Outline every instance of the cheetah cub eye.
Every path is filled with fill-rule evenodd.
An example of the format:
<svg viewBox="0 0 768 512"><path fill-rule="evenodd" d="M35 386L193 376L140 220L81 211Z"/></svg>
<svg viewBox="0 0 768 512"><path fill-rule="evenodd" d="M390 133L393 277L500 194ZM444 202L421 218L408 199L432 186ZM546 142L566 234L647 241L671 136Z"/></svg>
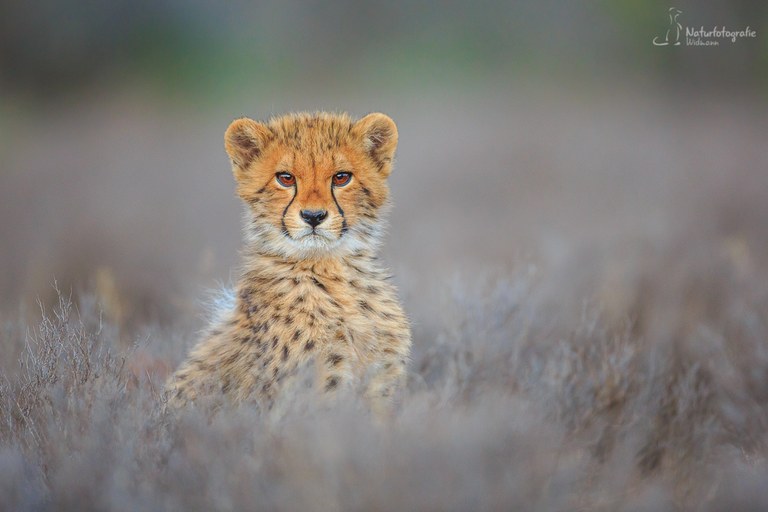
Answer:
<svg viewBox="0 0 768 512"><path fill-rule="evenodd" d="M294 186L296 184L296 180L295 176L290 173L286 172L280 172L276 174L276 179L279 184L284 187L287 188Z"/></svg>
<svg viewBox="0 0 768 512"><path fill-rule="evenodd" d="M347 185L351 182L352 178L352 173L343 171L336 173L333 177L332 182L335 187L343 187Z"/></svg>

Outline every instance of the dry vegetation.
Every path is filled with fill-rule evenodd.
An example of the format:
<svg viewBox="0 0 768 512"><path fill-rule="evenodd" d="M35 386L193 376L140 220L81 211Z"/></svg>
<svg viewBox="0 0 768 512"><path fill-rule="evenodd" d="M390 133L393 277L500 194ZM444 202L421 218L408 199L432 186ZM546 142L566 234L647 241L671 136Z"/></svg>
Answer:
<svg viewBox="0 0 768 512"><path fill-rule="evenodd" d="M560 104L550 111L517 109L497 141L485 133L442 133L400 153L401 172L429 162L447 172L440 200L432 195L424 211L412 205L437 173L433 172L394 182L395 209L389 254L414 325L415 348L408 389L391 424L375 422L353 392L335 407L318 406L301 391L288 396L274 414L263 415L246 408L222 410L212 417L194 409L175 416L162 413L161 383L193 341L193 316L184 312L169 320L131 319L131 328L122 325L109 286L96 284L96 296L63 292L34 328L8 314L0 339L3 378L0 382L0 510L759 510L768 508L768 198L765 157L754 140L766 117L740 112L740 128L717 128L723 114L697 113L700 131L676 132L678 120L643 113L638 120L612 105L586 113L569 111ZM505 172L483 175L480 184L465 175L481 161ZM416 114L400 123L403 139L423 132ZM487 110L482 120L498 127L504 115ZM636 147L668 155L667 168ZM453 267L439 256L462 245ZM455 155L439 152L461 138L464 145ZM562 237L536 238L537 232L566 232ZM466 205L460 216L452 217L456 204Z"/></svg>

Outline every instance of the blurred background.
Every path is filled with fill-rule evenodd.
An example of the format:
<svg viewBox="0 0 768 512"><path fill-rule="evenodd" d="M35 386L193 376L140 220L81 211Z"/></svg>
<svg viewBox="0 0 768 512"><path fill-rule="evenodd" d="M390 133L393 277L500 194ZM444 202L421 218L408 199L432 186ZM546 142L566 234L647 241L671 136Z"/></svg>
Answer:
<svg viewBox="0 0 768 512"><path fill-rule="evenodd" d="M0 4L0 312L37 316L36 299L51 300L54 280L62 290L95 290L107 316L127 330L148 320L165 322L180 318L196 326L204 291L237 275L241 211L221 139L230 120L243 115L259 119L294 110L336 110L359 116L372 111L385 111L398 123L401 141L391 182L394 207L385 252L418 329L428 329L446 278L502 271L524 263L551 277L552 295L564 300L581 293L583 281L612 291L599 299L606 304L622 303L622 282L636 285L638 260L659 256L672 284L680 251L723 254L740 272L756 272L768 248L768 3L745 0L676 1L683 26L752 27L758 37L712 47L654 47L650 41L668 28L668 2L642 0L578 2L532 1L426 2L352 1L209 2L171 0L94 2L41 0Z"/></svg>
<svg viewBox="0 0 768 512"><path fill-rule="evenodd" d="M768 510L768 2L751 0L498 1L276 1L120 0L0 0L0 510L250 510L259 506L268 510ZM262 119L296 110L387 112L398 124L400 141L391 184L394 206L384 253L413 326L414 347L400 415L391 425L373 425L356 405L302 412L315 395L294 392L296 414L260 413L250 408L172 418L163 417L162 383L197 339L209 291L237 277L242 209L223 144L224 129L238 116ZM752 29L757 37L720 41L719 46L653 46L667 37L669 8L678 8L682 27Z"/></svg>

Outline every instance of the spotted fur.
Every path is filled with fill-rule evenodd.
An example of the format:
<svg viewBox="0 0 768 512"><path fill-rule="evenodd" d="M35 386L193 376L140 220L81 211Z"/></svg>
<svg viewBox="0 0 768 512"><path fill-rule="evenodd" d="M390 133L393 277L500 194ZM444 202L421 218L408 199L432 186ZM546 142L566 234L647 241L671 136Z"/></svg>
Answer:
<svg viewBox="0 0 768 512"><path fill-rule="evenodd" d="M383 227L382 216L388 205L388 181L398 136L394 121L382 114L371 114L355 122L347 114L307 113L286 115L262 124L246 118L234 121L225 134L225 145L237 183L237 193L246 203L244 269L235 289L233 308L219 315L203 338L168 382L169 403L180 406L204 394L223 394L236 402L250 400L271 405L284 378L306 363L315 364L317 387L329 395L365 376L370 376L367 393L377 407L383 407L403 381L411 343L410 329L386 270L381 267L376 256ZM327 217L315 229L301 218L301 210L326 210ZM352 180L342 188L332 185L332 176L342 171L352 173ZM295 186L285 187L275 177L283 171L295 176Z"/></svg>

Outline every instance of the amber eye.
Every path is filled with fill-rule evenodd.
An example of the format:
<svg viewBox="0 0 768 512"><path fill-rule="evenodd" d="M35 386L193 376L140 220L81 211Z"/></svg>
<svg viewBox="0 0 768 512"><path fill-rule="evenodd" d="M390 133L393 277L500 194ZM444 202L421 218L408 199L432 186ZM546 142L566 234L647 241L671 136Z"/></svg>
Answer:
<svg viewBox="0 0 768 512"><path fill-rule="evenodd" d="M348 172L340 172L333 175L332 182L335 187L342 187L347 185L351 180L352 174Z"/></svg>
<svg viewBox="0 0 768 512"><path fill-rule="evenodd" d="M281 172L276 174L276 178L279 184L285 187L290 187L296 184L296 180L295 176L289 173L285 172Z"/></svg>

